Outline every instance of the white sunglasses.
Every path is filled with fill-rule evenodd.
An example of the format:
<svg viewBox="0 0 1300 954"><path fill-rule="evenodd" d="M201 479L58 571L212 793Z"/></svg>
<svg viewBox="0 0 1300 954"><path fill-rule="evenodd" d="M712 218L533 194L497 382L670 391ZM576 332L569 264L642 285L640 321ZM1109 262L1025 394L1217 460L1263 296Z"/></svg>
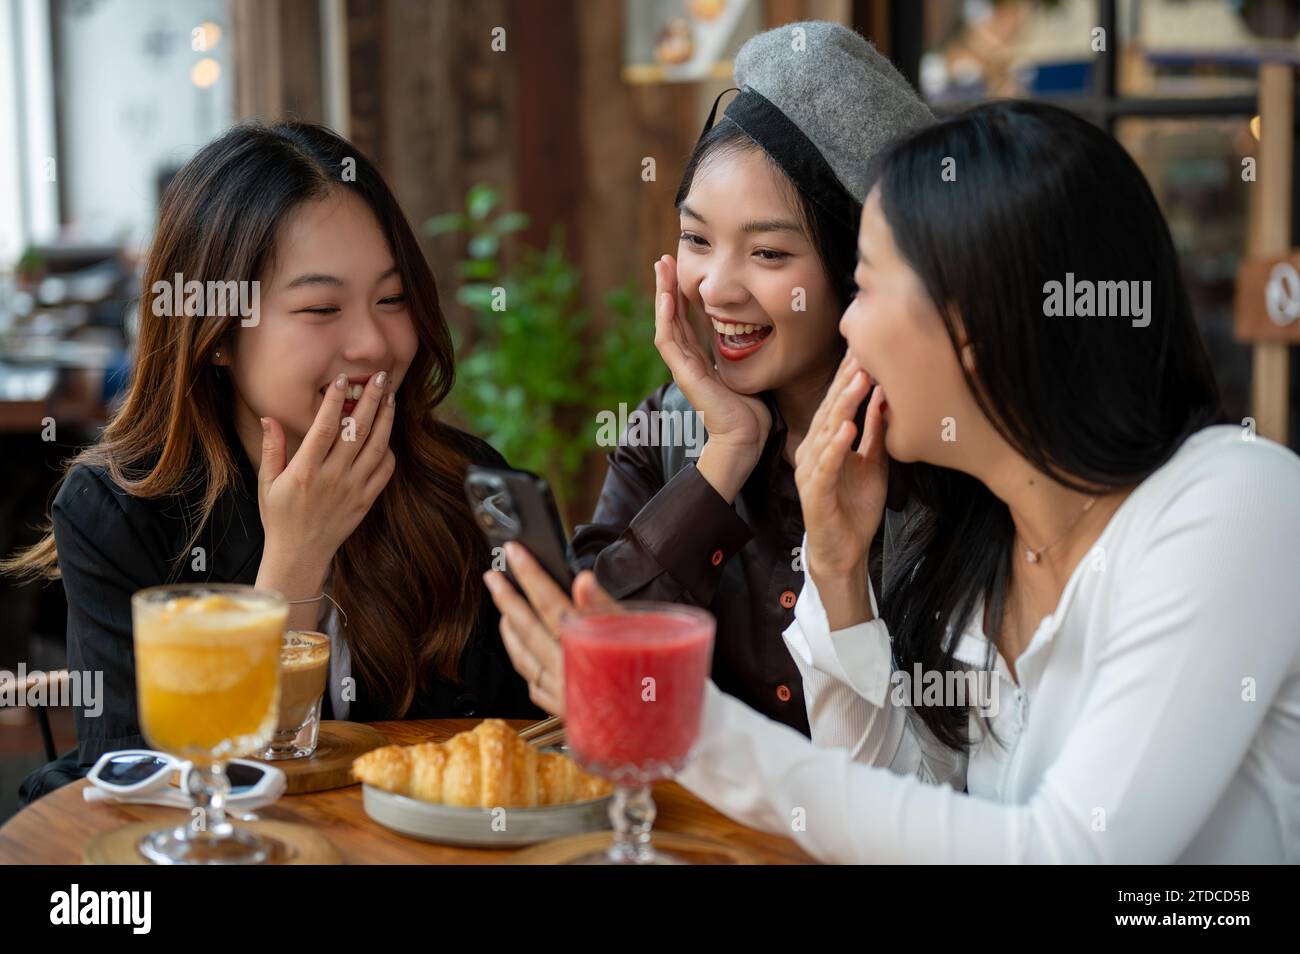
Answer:
<svg viewBox="0 0 1300 954"><path fill-rule="evenodd" d="M189 778L193 767L191 762L178 759L165 753L148 750L123 750L103 754L87 775L90 785L83 789L83 797L86 802L111 801L154 804L187 808L194 804L189 794ZM225 801L230 808L245 811L273 803L285 792L288 778L280 768L245 759L229 759L224 762L225 773L231 785ZM180 771L180 785L176 788L170 784L172 773Z"/></svg>

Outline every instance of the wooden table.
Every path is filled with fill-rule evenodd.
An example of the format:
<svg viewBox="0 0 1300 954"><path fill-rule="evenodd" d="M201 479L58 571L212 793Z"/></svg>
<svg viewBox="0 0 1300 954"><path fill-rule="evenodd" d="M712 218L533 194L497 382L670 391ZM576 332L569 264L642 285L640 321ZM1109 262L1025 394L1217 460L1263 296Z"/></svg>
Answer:
<svg viewBox="0 0 1300 954"><path fill-rule="evenodd" d="M467 849L424 842L397 834L371 820L364 811L359 784L331 791L286 796L273 805L256 811L260 818L305 824L317 828L333 843L348 864L494 864L510 859L511 850ZM84 802L82 793L86 780L65 786L28 805L0 828L0 864L81 864L86 841L100 832L133 822L152 820L172 824L184 817L180 809L159 806ZM654 794L657 810L655 829L712 838L743 848L766 864L812 863L812 859L791 840L749 829L726 818L677 784L668 782L655 785ZM378 722L371 724L392 742L402 744L445 739L478 723L477 718ZM529 724L527 720L511 720L516 729Z"/></svg>

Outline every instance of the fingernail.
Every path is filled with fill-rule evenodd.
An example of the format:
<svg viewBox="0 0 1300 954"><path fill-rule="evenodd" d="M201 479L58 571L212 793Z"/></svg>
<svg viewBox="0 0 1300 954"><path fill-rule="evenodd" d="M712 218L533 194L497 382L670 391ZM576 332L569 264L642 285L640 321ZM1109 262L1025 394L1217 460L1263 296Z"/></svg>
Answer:
<svg viewBox="0 0 1300 954"><path fill-rule="evenodd" d="M264 434L269 431L269 426L266 418L264 417L259 419Z"/></svg>
<svg viewBox="0 0 1300 954"><path fill-rule="evenodd" d="M381 389L386 385L387 379L387 372L381 371L375 376L374 381L375 385Z"/></svg>
<svg viewBox="0 0 1300 954"><path fill-rule="evenodd" d="M518 554L518 545L512 541L505 543L504 549L508 559L513 560Z"/></svg>
<svg viewBox="0 0 1300 954"><path fill-rule="evenodd" d="M336 388L341 390L347 388L347 376L341 373L335 378L334 385Z"/></svg>
<svg viewBox="0 0 1300 954"><path fill-rule="evenodd" d="M389 392L386 397L387 406L391 407L395 406L395 392Z"/></svg>

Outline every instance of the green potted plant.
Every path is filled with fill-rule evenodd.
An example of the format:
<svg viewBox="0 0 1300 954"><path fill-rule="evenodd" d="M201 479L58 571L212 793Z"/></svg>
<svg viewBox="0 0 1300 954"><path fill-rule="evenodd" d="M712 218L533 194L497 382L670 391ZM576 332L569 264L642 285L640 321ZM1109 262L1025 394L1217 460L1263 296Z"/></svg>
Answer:
<svg viewBox="0 0 1300 954"><path fill-rule="evenodd" d="M25 290L33 290L45 276L47 269L47 263L38 249L33 246L28 246L20 256L15 265L15 277L18 288Z"/></svg>
<svg viewBox="0 0 1300 954"><path fill-rule="evenodd" d="M562 506L586 504L573 490L589 459L608 450L596 445L596 414L603 409L616 410L621 401L632 405L669 376L653 345L653 302L630 282L607 293L604 327L595 329L580 300L581 272L565 256L562 233L557 230L545 249L524 248L508 270L501 261L502 239L528 226L525 214L498 211L499 193L488 185L476 185L467 192L464 211L432 217L424 226L431 235L464 235L466 256L455 269L462 280L455 297L472 315L471 341L457 333L458 374L450 405L467 426L495 446L512 464L547 476Z"/></svg>

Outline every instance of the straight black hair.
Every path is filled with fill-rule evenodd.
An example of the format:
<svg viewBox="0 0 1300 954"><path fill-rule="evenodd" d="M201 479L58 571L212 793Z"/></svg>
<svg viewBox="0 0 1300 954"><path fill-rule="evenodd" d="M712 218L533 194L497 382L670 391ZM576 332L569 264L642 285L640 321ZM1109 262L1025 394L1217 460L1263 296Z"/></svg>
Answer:
<svg viewBox="0 0 1300 954"><path fill-rule="evenodd" d="M679 208L686 200L698 171L705 161L736 152L755 150L763 154L789 185L797 198L798 210L810 234L810 238L827 275L840 313L846 309L854 291L852 275L856 265L856 232L837 221L799 189L775 160L735 122L723 117L699 139L688 160L675 200ZM861 213L861 204L854 202L852 210L854 222Z"/></svg>
<svg viewBox="0 0 1300 954"><path fill-rule="evenodd" d="M1059 108L1027 102L998 102L980 106L909 135L878 158L872 178L897 247L924 285L959 353L963 337L972 350L973 370L963 364L966 382L981 409L1009 444L1048 477L1070 488L1091 494L1137 484L1165 463L1190 434L1223 418L1211 365L1195 324L1168 226L1140 169L1114 139L1081 118ZM891 631L897 665L905 671L952 670L954 648L982 598L987 601L990 636L1000 631L1013 550L1014 527L1008 508L975 477L921 463L912 468L913 491L924 506L906 528L899 558L890 562L881 611ZM1050 282L1066 283L1069 272L1078 283L1150 281L1145 327L1123 317L1049 317L1045 302ZM954 749L970 747L968 707L929 706L918 713L937 738Z"/></svg>

